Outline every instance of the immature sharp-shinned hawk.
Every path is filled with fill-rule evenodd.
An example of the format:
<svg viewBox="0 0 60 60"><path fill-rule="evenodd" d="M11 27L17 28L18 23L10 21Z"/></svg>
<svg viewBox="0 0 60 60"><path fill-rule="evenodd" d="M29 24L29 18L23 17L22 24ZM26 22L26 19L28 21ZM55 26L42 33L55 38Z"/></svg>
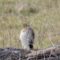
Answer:
<svg viewBox="0 0 60 60"><path fill-rule="evenodd" d="M34 39L35 35L33 30L29 25L25 24L24 23L23 28L20 33L20 37L21 43L23 48L28 50L32 50L33 48Z"/></svg>

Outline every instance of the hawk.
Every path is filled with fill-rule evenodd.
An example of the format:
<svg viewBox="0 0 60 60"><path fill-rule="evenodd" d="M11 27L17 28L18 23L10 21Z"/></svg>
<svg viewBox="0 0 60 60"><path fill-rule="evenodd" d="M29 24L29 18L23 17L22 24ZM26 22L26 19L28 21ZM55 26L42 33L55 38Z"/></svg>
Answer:
<svg viewBox="0 0 60 60"><path fill-rule="evenodd" d="M33 46L35 35L33 30L29 25L25 24L24 23L23 28L20 33L20 38L22 46L24 49L31 50L33 49Z"/></svg>

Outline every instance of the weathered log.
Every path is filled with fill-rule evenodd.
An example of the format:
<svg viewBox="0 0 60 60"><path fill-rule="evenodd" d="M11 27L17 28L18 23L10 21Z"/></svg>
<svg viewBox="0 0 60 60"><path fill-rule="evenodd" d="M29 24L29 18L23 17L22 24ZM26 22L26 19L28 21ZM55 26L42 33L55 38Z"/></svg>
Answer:
<svg viewBox="0 0 60 60"><path fill-rule="evenodd" d="M28 51L23 49L11 48L0 48L0 60L60 60L60 48L58 47L53 47L49 48L41 50L40 49Z"/></svg>

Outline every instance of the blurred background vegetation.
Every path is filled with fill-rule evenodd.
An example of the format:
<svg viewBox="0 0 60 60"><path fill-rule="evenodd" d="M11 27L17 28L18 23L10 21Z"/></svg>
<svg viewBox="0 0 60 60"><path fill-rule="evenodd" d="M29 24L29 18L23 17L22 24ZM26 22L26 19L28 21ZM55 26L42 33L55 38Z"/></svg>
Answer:
<svg viewBox="0 0 60 60"><path fill-rule="evenodd" d="M21 44L19 40L19 37L20 31L22 27L23 23L27 23L27 24L31 25L35 32L35 38L34 47L37 48L41 48L39 49L46 48L51 46L55 46L60 44L60 0L0 0L0 47L6 48L4 47L10 47L21 48Z"/></svg>

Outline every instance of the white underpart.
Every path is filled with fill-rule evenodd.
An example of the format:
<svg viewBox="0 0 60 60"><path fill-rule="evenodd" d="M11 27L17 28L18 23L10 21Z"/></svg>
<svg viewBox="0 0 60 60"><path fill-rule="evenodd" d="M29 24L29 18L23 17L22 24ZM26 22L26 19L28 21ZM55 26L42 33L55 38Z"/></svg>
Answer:
<svg viewBox="0 0 60 60"><path fill-rule="evenodd" d="M34 41L34 38L33 38L31 30L24 30L26 31L22 30L20 34L20 38L22 46L24 49L28 49L29 50L30 49L29 44L31 40Z"/></svg>

